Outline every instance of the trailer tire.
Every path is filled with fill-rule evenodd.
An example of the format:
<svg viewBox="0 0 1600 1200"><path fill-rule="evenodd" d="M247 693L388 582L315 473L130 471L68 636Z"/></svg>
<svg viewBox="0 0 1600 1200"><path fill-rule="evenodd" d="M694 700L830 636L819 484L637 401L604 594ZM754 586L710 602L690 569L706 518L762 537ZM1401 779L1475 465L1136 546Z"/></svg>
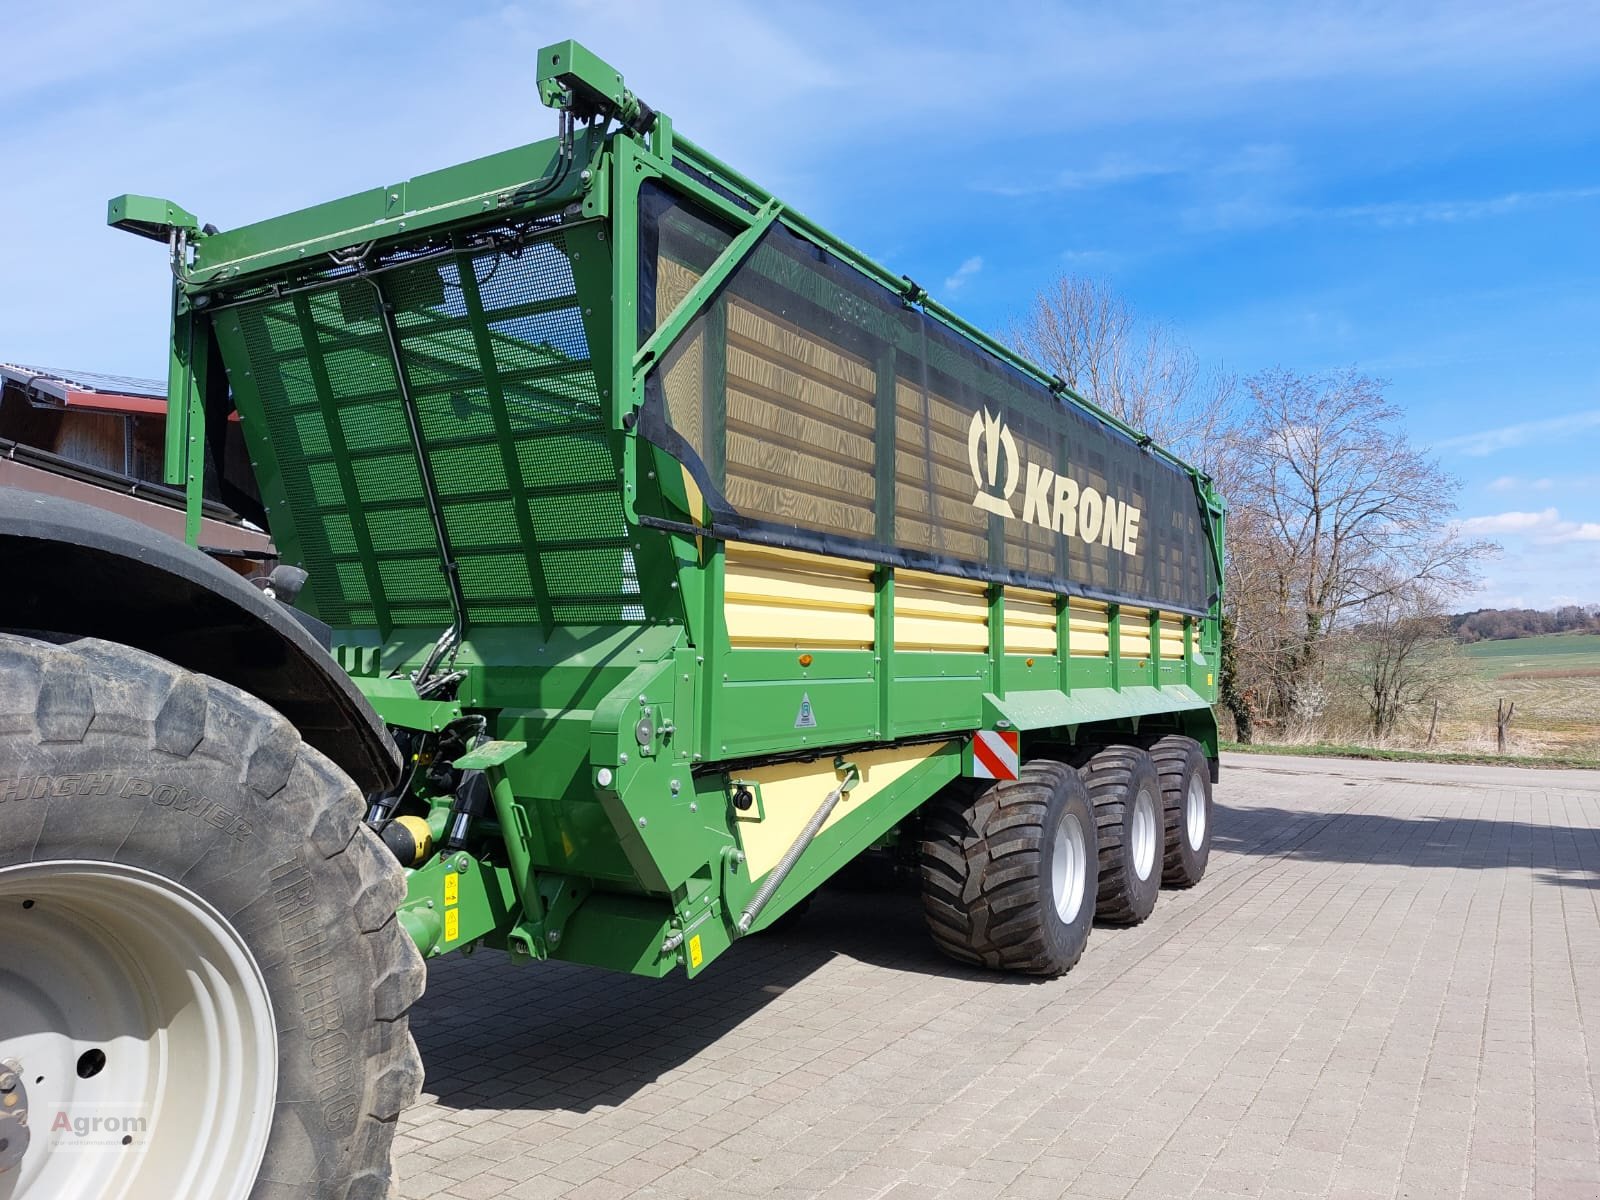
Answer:
<svg viewBox="0 0 1600 1200"><path fill-rule="evenodd" d="M394 916L406 888L399 864L363 823L363 799L354 785L275 711L238 689L123 645L92 639L52 642L0 633L0 959L16 986L0 1004L0 1059L19 1058L35 1104L56 1100L56 1111L144 1113L147 1125L122 1141L136 1165L129 1196L202 1195L219 1200L379 1200L391 1192L390 1150L398 1114L417 1097L423 1076L406 1015L426 981L422 960ZM55 1153L38 1130L21 1156L15 1200L56 1196L53 1168L74 1171L96 1158L127 1168L115 1153ZM82 1175L71 1182L101 1195Z"/></svg>
<svg viewBox="0 0 1600 1200"><path fill-rule="evenodd" d="M1080 959L1093 923L1097 865L1093 814L1082 781L1072 767L1045 759L1024 763L1017 780L996 783L975 794L969 786L951 786L930 801L925 812L921 858L924 911L933 940L944 953L962 962L1041 976L1060 976Z"/></svg>
<svg viewBox="0 0 1600 1200"><path fill-rule="evenodd" d="M1164 844L1161 790L1155 766L1148 752L1135 746L1113 745L1099 749L1079 768L1093 805L1098 833L1099 880L1097 918L1114 924L1137 925L1151 915L1159 893Z"/></svg>
<svg viewBox="0 0 1600 1200"><path fill-rule="evenodd" d="M1149 752L1159 775L1164 807L1165 850L1161 882L1170 887L1187 888L1200 882L1207 868L1211 843L1212 790L1209 765L1199 744L1191 738L1179 735L1166 735L1150 745Z"/></svg>

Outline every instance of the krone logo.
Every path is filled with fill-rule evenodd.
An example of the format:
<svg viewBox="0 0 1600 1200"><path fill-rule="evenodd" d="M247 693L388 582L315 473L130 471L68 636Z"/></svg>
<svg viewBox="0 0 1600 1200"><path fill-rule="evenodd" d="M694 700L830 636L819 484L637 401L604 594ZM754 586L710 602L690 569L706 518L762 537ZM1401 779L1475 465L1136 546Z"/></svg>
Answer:
<svg viewBox="0 0 1600 1200"><path fill-rule="evenodd" d="M968 439L969 463L978 489L974 501L977 507L1004 517L1015 517L1010 500L1019 483L1020 458L1014 438L1000 416L989 412L986 407L980 412L975 412L969 428ZM1005 461L1003 485L1000 481L1000 460L1003 456ZM999 495L993 494L998 486Z"/></svg>
<svg viewBox="0 0 1600 1200"><path fill-rule="evenodd" d="M1034 460L1026 463L1026 483L1023 489L1021 521L1087 543L1096 543L1129 555L1138 554L1142 515L1142 506L1110 493L1107 479L1098 478L1099 488ZM1015 440L1002 416L985 409L973 414L968 434L969 463L977 489L973 503L976 508L1010 519L1018 519L1011 499L1018 489L1024 466Z"/></svg>

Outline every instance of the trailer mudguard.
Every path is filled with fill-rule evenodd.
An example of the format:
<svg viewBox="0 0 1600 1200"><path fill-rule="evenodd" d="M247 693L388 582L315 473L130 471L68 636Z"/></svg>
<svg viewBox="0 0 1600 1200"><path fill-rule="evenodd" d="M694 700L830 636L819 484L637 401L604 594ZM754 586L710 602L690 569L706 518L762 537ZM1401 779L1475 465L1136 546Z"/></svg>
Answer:
<svg viewBox="0 0 1600 1200"><path fill-rule="evenodd" d="M398 751L372 708L296 614L202 553L165 534L121 516L80 503L16 489L0 488L0 560L7 576L0 590L0 628L97 637L135 647L231 684L273 706L300 731L302 737L346 772L366 794L392 786L400 767Z"/></svg>

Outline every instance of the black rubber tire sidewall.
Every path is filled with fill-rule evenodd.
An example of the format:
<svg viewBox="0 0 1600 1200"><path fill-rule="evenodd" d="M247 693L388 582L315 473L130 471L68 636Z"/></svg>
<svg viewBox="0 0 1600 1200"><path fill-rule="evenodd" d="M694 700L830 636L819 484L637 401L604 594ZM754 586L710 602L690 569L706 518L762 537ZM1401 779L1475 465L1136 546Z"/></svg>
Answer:
<svg viewBox="0 0 1600 1200"><path fill-rule="evenodd" d="M277 1102L254 1200L318 1197L361 1200L387 1195L389 1149L395 1118L420 1087L420 1068L404 1017L422 987L422 964L393 917L405 883L393 859L361 823L362 799L351 782L270 709L235 689L122 646L88 640L59 646L0 634L0 790L0 865L57 860L114 861L175 880L207 901L233 926L252 952L272 1000L279 1041Z"/></svg>
<svg viewBox="0 0 1600 1200"><path fill-rule="evenodd" d="M1132 846L1137 799L1142 794L1147 794L1158 838L1163 837L1163 803L1156 767L1144 748L1126 745L1110 745L1096 751L1080 768L1095 811L1099 849L1099 876L1098 919L1113 924L1132 925L1140 923L1153 912L1161 887L1162 846L1159 840L1147 877L1138 875Z"/></svg>
<svg viewBox="0 0 1600 1200"><path fill-rule="evenodd" d="M943 952L961 962L1040 976L1059 976L1080 959L1094 921L1097 860L1092 843L1094 826L1091 807L1077 772L1064 763L1036 759L1023 764L1019 779L985 785L969 780L956 781L933 798L922 809L921 874L924 911L931 937ZM1063 922L1055 909L1050 877L1056 827L1067 811L1076 812L1090 844L1086 858L1085 901L1074 922Z"/></svg>
<svg viewBox="0 0 1600 1200"><path fill-rule="evenodd" d="M1202 880L1208 865L1213 826L1213 796L1209 764L1199 744L1189 737L1170 735L1152 744L1149 750L1160 777L1164 810L1164 851L1162 881L1165 886L1183 888L1194 886ZM1196 778L1200 779L1204 795L1205 820L1203 842L1197 847L1191 844L1188 835L1186 804L1189 782Z"/></svg>
<svg viewBox="0 0 1600 1200"><path fill-rule="evenodd" d="M1076 770L1068 769L1049 806L1044 833L1040 878L1042 921L1052 963L1063 971L1078 961L1084 950L1095 920L1098 861L1094 814L1086 791ZM1069 816L1078 817L1085 871L1084 894L1077 913L1070 922L1063 920L1057 911L1052 881L1054 861L1057 852L1056 831Z"/></svg>

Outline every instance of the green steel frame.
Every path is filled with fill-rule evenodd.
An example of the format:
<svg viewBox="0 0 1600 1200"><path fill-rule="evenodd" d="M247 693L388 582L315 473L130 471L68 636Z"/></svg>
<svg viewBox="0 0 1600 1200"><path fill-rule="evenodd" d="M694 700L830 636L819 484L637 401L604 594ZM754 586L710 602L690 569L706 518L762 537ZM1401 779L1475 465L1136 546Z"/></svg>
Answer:
<svg viewBox="0 0 1600 1200"><path fill-rule="evenodd" d="M700 970L740 935L737 917L761 884L745 868L731 785L750 765L918 742L937 746L920 764L818 835L753 925L766 926L863 849L887 837L931 795L961 774L965 738L977 728L1017 728L1028 747L1180 729L1217 754L1213 716L1220 595L1206 617L1185 617L1182 660L1120 655L1122 612L1110 606L1111 653L1099 659L1072 656L1064 597L1055 656L1008 655L1003 646L1004 588L988 588L990 653L895 652L893 633L894 568L874 568L876 650L734 650L723 623L724 545L666 519L693 511L677 463L634 430L647 375L776 221L816 244L988 353L1118 429L1141 436L930 298L924 289L862 255L684 137L626 89L619 74L571 41L540 51L540 95L563 115L561 136L228 232L205 232L193 216L167 201L127 195L110 202L110 224L167 243L174 279L167 479L188 489L191 543L197 538L208 412L237 407L278 546L290 562L314 557L320 515L295 502L269 428L272 412L239 314L264 302L292 302L351 519L360 567L376 586L384 566L360 510L360 487L314 327L318 272L360 266L368 252L409 246L448 262L464 261L465 234L490 222L559 215L604 418L603 444L615 461L643 619L620 623L560 621L542 595L537 620L503 622L469 612L458 619L454 697L420 696L407 674L428 660L440 628L390 610L375 585L372 619L335 628L336 658L391 726L433 736L479 716L490 741L471 747L454 766L486 773L492 801L466 846L414 868L400 918L428 955L491 945L525 958L561 958L646 974ZM652 181L691 201L737 231L720 256L642 345L638 336L639 188ZM462 270L463 316L477 361L494 362L476 276ZM1150 450L1188 472L1208 513L1217 578L1222 578L1222 503L1205 477L1155 446ZM453 797L417 786L405 798L443 839ZM531 519L504 535L521 546L533 572L543 560ZM502 403L492 404L501 459L517 457ZM823 719L796 729L795 704L805 694ZM508 470L512 490L535 484ZM438 555L452 556L441 525Z"/></svg>

